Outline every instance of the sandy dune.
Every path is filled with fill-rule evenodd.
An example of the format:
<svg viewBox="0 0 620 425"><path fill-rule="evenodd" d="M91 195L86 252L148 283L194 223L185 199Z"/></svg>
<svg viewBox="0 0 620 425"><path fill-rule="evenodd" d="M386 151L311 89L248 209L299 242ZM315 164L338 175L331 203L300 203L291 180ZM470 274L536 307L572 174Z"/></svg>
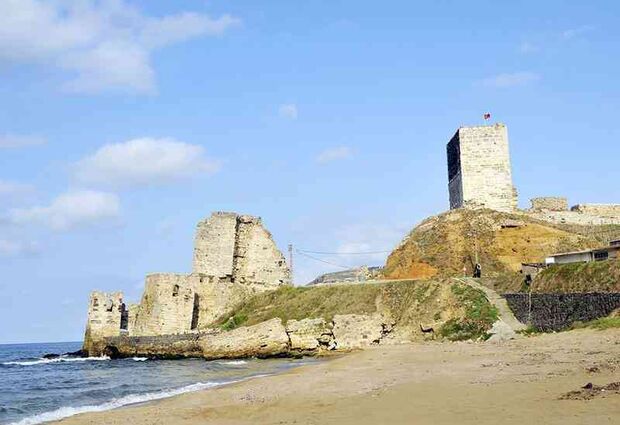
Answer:
<svg viewBox="0 0 620 425"><path fill-rule="evenodd" d="M106 412L80 415L60 422L64 424L293 424L522 424L616 424L620 423L620 391L613 385L603 392L596 387L620 381L620 329L603 331L583 330L524 338L500 345L485 343L429 343L394 346L382 346L344 356L316 365L302 367L282 375L257 379L217 389L183 395L153 403ZM580 390L588 381L596 386L591 390ZM567 392L578 391L567 397L561 399Z"/></svg>

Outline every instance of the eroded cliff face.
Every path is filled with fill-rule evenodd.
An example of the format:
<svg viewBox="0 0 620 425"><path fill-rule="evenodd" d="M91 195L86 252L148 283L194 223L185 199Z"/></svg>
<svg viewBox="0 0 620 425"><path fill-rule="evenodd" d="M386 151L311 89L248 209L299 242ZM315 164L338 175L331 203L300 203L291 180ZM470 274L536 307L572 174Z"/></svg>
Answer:
<svg viewBox="0 0 620 425"><path fill-rule="evenodd" d="M391 320L380 315L340 315L335 317L332 322L326 322L323 318L291 320L285 326L279 317L254 325L226 331L219 329L212 329L192 334L185 334L135 337L121 336L105 338L95 354L116 357L125 357L144 356L152 358L174 358L199 357L209 360L229 358L244 358L253 357L262 358L282 356L319 355L329 351L348 351L395 340L384 339L391 331L393 324Z"/></svg>
<svg viewBox="0 0 620 425"><path fill-rule="evenodd" d="M470 275L476 262L481 262L484 274L513 273L520 271L521 263L534 263L543 261L546 256L559 252L591 248L602 245L600 237L604 235L600 226L571 226L556 224L539 220L527 213L505 213L489 210L475 210L459 209L429 218L414 228L388 257L384 271L385 278L394 279L424 279L440 276L455 276Z"/></svg>
<svg viewBox="0 0 620 425"><path fill-rule="evenodd" d="M217 212L199 223L196 232L192 272L188 274L166 273L153 273L146 277L144 292L140 302L126 307L122 300L122 293L106 294L94 292L91 298L85 336L84 349L88 352L98 351L103 338L122 336L154 336L197 333L205 330L208 325L235 305L254 294L279 288L290 284L290 272L283 255L277 247L271 235L264 227L260 218L232 213ZM97 299L110 299L113 306L112 310L103 310L92 300Z"/></svg>

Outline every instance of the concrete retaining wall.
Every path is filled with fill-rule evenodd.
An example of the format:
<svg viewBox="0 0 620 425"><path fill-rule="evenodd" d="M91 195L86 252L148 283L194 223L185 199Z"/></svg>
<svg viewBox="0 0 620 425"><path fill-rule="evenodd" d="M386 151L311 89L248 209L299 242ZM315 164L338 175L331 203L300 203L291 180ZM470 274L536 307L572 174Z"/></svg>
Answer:
<svg viewBox="0 0 620 425"><path fill-rule="evenodd" d="M538 330L547 331L555 331L565 329L577 321L588 321L607 316L616 309L620 308L620 293L583 293L561 294L531 294L531 307L528 293L513 293L504 295L512 311L521 322L529 324Z"/></svg>

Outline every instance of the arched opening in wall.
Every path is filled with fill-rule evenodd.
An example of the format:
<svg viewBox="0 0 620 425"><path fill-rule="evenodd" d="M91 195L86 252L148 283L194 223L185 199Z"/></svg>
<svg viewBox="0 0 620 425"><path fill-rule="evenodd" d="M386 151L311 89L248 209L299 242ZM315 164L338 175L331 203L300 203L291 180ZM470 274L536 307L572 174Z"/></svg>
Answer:
<svg viewBox="0 0 620 425"><path fill-rule="evenodd" d="M121 330L128 330L128 311L126 307L125 303L122 303L120 307L121 316L120 327Z"/></svg>
<svg viewBox="0 0 620 425"><path fill-rule="evenodd" d="M174 284L172 294L173 297L177 297L179 294L179 285Z"/></svg>
<svg viewBox="0 0 620 425"><path fill-rule="evenodd" d="M112 359L116 359L121 358L120 352L118 348L110 345L105 347L103 351L103 355L106 356L110 357Z"/></svg>
<svg viewBox="0 0 620 425"><path fill-rule="evenodd" d="M194 294L194 298L191 323L190 329L193 330L197 329L198 325L199 316L199 312L200 298L198 294Z"/></svg>
<svg viewBox="0 0 620 425"><path fill-rule="evenodd" d="M93 307L98 307L99 305L99 303L98 298L94 298L93 301Z"/></svg>

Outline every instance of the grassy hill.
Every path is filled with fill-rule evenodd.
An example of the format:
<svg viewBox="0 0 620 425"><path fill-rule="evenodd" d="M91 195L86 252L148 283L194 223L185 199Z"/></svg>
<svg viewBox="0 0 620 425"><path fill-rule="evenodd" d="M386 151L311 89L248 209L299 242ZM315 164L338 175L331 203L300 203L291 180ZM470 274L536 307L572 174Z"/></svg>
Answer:
<svg viewBox="0 0 620 425"><path fill-rule="evenodd" d="M419 328L420 324L434 327L439 335L453 340L483 337L496 319L497 313L487 300L482 292L465 285L439 281L410 281L405 281L364 284L348 284L312 287L286 287L273 291L259 294L241 304L211 325L233 330L237 326L255 324L278 317L285 323L292 319L317 318L321 317L330 322L336 314L367 314L380 313L389 318L395 323L394 338L401 340L416 340L422 337Z"/></svg>
<svg viewBox="0 0 620 425"><path fill-rule="evenodd" d="M546 269L535 278L532 284L532 291L537 292L620 292L620 260L608 260L608 261L559 265L555 265Z"/></svg>
<svg viewBox="0 0 620 425"><path fill-rule="evenodd" d="M460 209L429 218L413 229L395 250L388 257L384 271L385 277L389 279L422 279L471 274L477 258L482 266L484 275L489 276L513 275L519 271L521 263L544 261L545 257L553 253L598 247L605 243L609 237L620 236L620 226L576 226L558 225L534 219L523 213L510 214L489 210L470 210Z"/></svg>

